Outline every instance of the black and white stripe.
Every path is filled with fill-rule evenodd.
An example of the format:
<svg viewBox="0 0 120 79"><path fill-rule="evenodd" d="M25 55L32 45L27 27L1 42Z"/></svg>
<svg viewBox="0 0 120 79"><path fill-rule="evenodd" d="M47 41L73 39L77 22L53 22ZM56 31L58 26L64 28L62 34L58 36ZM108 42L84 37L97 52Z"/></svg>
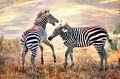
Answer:
<svg viewBox="0 0 120 79"><path fill-rule="evenodd" d="M60 34L60 35L65 42L63 43L67 45L69 42L72 43L76 43L77 42L76 48L77 47L86 47L92 45L100 44L101 45L102 44L103 46L105 42L108 37L108 35L105 29L104 29L100 27L96 26L94 27L80 28L71 28L73 29L69 32L72 34L68 35L70 34L66 32L67 33L64 32Z"/></svg>
<svg viewBox="0 0 120 79"><path fill-rule="evenodd" d="M52 23L50 24L55 25L55 22L58 22L58 20L52 16L49 12L50 11L43 11L45 12L40 12L35 20L34 25L34 27L26 31L22 34L21 42L23 49L22 53L23 65L23 71L24 69L25 56L28 51L28 49L30 49L32 53L31 60L32 63L37 71L38 72L37 68L36 67L34 61L35 63L35 59L38 47L39 46L41 50L41 63L42 65L44 61L43 60L43 46L41 44L42 41L44 43L51 47L53 54L54 58L54 62L56 62L56 59L54 51L53 45L49 43L47 39L47 35L45 30L47 22L48 23Z"/></svg>
<svg viewBox="0 0 120 79"><path fill-rule="evenodd" d="M51 40L53 40L51 39L58 35L60 35L64 41L64 43L68 48L65 54L65 67L66 69L67 61L67 57L70 52L70 55L72 63L70 67L72 67L74 65L73 61L73 57L72 52L73 54L73 48L76 47L87 47L93 45L96 49L98 52L100 56L101 62L100 66L101 68L99 69L103 69L103 61L105 58L105 64L107 69L107 54L104 48L106 40L110 38L109 37L107 31L105 29L98 26L91 27L75 28L70 27L68 24L63 25L65 26L60 26L55 29L51 36L50 35L48 39Z"/></svg>
<svg viewBox="0 0 120 79"><path fill-rule="evenodd" d="M23 33L22 36L21 40L22 42L21 41L22 46L25 46L25 50L24 48L23 53L25 53L29 50L27 49L30 49L31 50L33 55L36 56L36 52L39 44L40 43L40 39L41 39L39 35L38 36L38 31L34 31L36 30L32 31L33 28ZM25 52L25 51L26 51L26 52Z"/></svg>

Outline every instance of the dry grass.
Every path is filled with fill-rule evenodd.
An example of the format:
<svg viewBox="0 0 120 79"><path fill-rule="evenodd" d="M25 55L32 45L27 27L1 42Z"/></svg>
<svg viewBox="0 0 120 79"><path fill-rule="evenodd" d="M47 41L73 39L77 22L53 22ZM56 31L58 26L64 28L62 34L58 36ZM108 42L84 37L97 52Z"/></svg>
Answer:
<svg viewBox="0 0 120 79"><path fill-rule="evenodd" d="M93 48L89 48L82 50L78 51L74 49L74 60L75 66L71 69L64 70L63 66L64 62L64 54L65 50L59 50L55 49L56 51L57 63L54 63L53 60L52 54L50 48L45 46L44 53L44 65L41 65L40 55L40 51L39 49L37 54L36 61L36 66L38 67L39 71L39 73L36 73L33 66L30 61L31 52L30 51L27 53L25 67L25 73L22 72L21 52L21 47L19 42L13 43L17 40L11 41L12 40L10 40L4 41L5 45L4 43L3 49L0 53L0 79L119 79L120 77L120 67L118 61L118 60L120 57L120 52L117 51L107 52L108 54L108 59L109 69L106 71L98 72L99 64L100 61L99 56L95 49ZM68 55L68 66L70 66L70 58ZM49 48L49 50L47 49Z"/></svg>

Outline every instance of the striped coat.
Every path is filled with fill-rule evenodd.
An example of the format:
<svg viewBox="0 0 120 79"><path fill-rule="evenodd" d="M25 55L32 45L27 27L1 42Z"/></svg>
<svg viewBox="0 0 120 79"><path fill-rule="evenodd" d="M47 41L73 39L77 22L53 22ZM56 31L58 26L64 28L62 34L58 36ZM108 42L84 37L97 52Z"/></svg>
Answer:
<svg viewBox="0 0 120 79"><path fill-rule="evenodd" d="M41 41L42 42L51 47L53 53L54 61L55 62L56 62L56 58L53 45L50 43L49 42L47 39L47 34L45 30L47 22L48 23L52 23L50 24L55 25L55 21L57 23L58 21L53 15L48 12L50 11L48 11L44 10L46 11L42 11L37 15L37 19L36 17L34 24L34 27L26 31L22 34L21 42L23 49L22 54L23 68L24 71L24 67L25 57L28 51L28 49L30 49L32 53L31 58L31 62L34 66L37 72L38 72L38 70L35 64L35 59L38 47L40 47L41 53L41 64L42 64L44 63L43 58L43 46L41 45Z"/></svg>
<svg viewBox="0 0 120 79"><path fill-rule="evenodd" d="M107 31L105 29L98 26L90 27L74 28L71 27L67 24L63 25L65 26L58 26L53 32L51 36L50 35L48 39L51 40L55 37L59 35L61 36L61 37L64 41L64 46L65 44L68 48L65 54L65 67L66 69L67 61L67 57L69 53L70 55L72 64L71 62L71 64L70 68L74 65L73 58L73 48L76 47L87 47L93 45L96 49L98 52L100 56L101 61L100 66L100 70L104 69L103 68L103 60L105 60L106 70L107 68L107 54L105 50L104 51L104 46L107 39L109 40L109 37Z"/></svg>

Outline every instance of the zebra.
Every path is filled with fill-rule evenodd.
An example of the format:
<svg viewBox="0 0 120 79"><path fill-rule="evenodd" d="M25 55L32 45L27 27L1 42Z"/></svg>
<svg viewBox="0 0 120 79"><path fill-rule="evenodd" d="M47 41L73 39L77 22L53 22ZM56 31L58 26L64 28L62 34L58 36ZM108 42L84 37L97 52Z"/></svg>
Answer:
<svg viewBox="0 0 120 79"><path fill-rule="evenodd" d="M55 62L56 62L56 58L53 45L47 40L47 35L45 30L46 26L47 23L51 23L54 27L55 26L55 22L57 23L59 22L58 19L56 19L53 15L49 13L49 10L42 10L44 11L40 11L40 12L37 16L34 23L34 26L30 29L26 31L22 34L21 42L23 49L22 54L23 70L24 72L24 66L26 53L28 52L28 49L30 49L32 53L31 58L31 62L33 65L36 71L38 72L38 70L35 64L35 61L36 53L39 45L41 52L41 64L44 64L43 55L43 46L41 45L41 41L42 42L51 47L53 53L54 61Z"/></svg>
<svg viewBox="0 0 120 79"><path fill-rule="evenodd" d="M104 48L105 43L107 39L108 39L110 43L110 41L107 31L103 28L98 26L86 27L76 28L70 27L67 23L63 26L58 26L53 32L51 36L49 36L48 40L52 40L55 37L59 35L61 36L61 37L64 41L64 46L65 44L68 48L66 52L65 53L65 63L64 67L66 70L67 62L67 58L68 54L70 54L71 62L71 64L69 68L72 68L74 66L73 57L73 48L76 47L87 47L93 45L96 49L99 54L101 60L100 64L100 68L99 71L103 70L103 60L105 60L105 69L109 68L108 67L107 60L107 54Z"/></svg>

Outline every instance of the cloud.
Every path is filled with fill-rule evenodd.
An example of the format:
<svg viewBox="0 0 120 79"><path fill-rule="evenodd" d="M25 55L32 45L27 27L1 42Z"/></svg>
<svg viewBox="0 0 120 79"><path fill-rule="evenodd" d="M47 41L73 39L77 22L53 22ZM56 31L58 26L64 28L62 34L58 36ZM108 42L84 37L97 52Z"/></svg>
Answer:
<svg viewBox="0 0 120 79"><path fill-rule="evenodd" d="M24 28L20 27L8 26L9 27L5 27L4 30L20 30Z"/></svg>
<svg viewBox="0 0 120 79"><path fill-rule="evenodd" d="M69 6L64 6L59 9L55 11L54 10L54 14L57 14L62 17L59 18L63 18L62 19L64 23L63 24L66 22L67 22L71 25L76 26L78 27L82 25L82 26L89 25L99 25L104 26L104 18L107 17L107 18L110 17L115 17L113 16L117 14L114 12L114 9L104 9L103 7L92 5L83 4L79 5L80 4L74 4L76 5L72 5L68 7Z"/></svg>
<svg viewBox="0 0 120 79"><path fill-rule="evenodd" d="M18 13L19 12L13 12L11 13L4 13L0 18L0 25L2 25L6 24L15 19L22 14Z"/></svg>
<svg viewBox="0 0 120 79"><path fill-rule="evenodd" d="M48 9L52 10L49 12L58 19L63 21L62 24L63 24L66 22L73 27L81 27L91 25L96 25L105 26L105 21L104 23L105 17L107 18L107 22L109 27L112 28L115 23L120 21L119 16L120 15L116 12L114 12L117 7L118 9L118 0L92 0L92 2L88 0L57 0L57 3L56 0L19 0L5 0L4 5L3 3L0 2L0 4L3 4L2 6L5 6L0 9L0 27L1 31L0 34L5 34L9 36L13 37L18 35L19 36L26 30L31 29L29 28L33 27L34 20L36 16L39 12L40 10L44 9ZM47 28L46 29L49 36L55 28L51 24L47 24ZM58 24L55 26L59 26L59 22Z"/></svg>
<svg viewBox="0 0 120 79"><path fill-rule="evenodd" d="M102 3L108 3L115 2L119 2L119 0L103 0L99 2Z"/></svg>
<svg viewBox="0 0 120 79"><path fill-rule="evenodd" d="M5 39L14 39L22 37L21 36L21 34L8 34L3 36L5 36Z"/></svg>

